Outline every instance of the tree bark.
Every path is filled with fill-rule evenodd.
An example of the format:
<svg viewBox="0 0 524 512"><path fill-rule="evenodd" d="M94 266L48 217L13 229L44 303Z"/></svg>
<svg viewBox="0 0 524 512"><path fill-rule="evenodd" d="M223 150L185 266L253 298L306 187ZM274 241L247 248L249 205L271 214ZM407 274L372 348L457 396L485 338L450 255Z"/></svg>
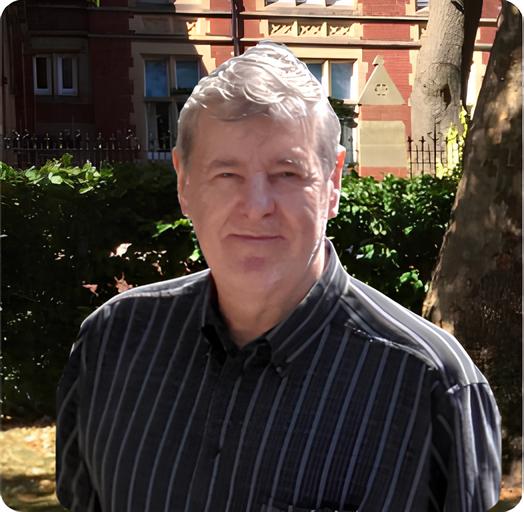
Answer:
<svg viewBox="0 0 524 512"><path fill-rule="evenodd" d="M505 462L520 457L518 447L510 448L509 443L520 435L521 402L522 264L522 46L521 16L516 7L504 0L502 7L498 29L472 123L464 148L464 173L458 188L451 223L446 234L423 310L423 315L452 333L459 339L488 379L495 393L503 418L503 429Z"/></svg>
<svg viewBox="0 0 524 512"><path fill-rule="evenodd" d="M411 99L412 138L417 141L423 136L426 140L436 126L437 131L445 135L451 124L458 126L461 101L467 90L467 82L482 5L482 0L466 0L451 0L430 0L428 27L421 40L422 45L417 58L416 70Z"/></svg>

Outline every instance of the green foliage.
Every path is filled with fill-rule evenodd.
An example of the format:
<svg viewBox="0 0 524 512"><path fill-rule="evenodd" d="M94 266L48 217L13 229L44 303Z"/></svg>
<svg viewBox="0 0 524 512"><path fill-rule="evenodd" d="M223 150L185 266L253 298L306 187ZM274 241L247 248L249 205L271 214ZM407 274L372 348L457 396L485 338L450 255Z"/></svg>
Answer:
<svg viewBox="0 0 524 512"><path fill-rule="evenodd" d="M449 218L457 185L457 176L448 176L440 179L429 175L422 175L409 180L388 175L381 182L370 177L362 178L353 173L344 177L339 215L328 224L328 236L332 239L343 264L349 273L379 290L414 311L420 312L421 307Z"/></svg>
<svg viewBox="0 0 524 512"><path fill-rule="evenodd" d="M55 387L82 320L100 304L127 287L175 277L204 268L205 264L189 220L182 217L177 198L175 172L163 164L127 165L97 169L89 163L81 167L73 167L68 156L42 166L19 172L1 163L3 268L2 290L3 306L3 400L5 413L18 416L54 415ZM408 180L388 176L381 182L351 174L344 179L339 216L330 222L328 230L343 263L350 273L415 310L419 310L447 223L456 185L454 177L435 178L427 175Z"/></svg>
<svg viewBox="0 0 524 512"><path fill-rule="evenodd" d="M182 216L178 206L175 173L164 165L152 164L139 167L128 165L96 169L89 163L80 168L71 166L67 156L50 162L41 168L17 171L5 165L0 166L0 178L2 187L3 325L3 387L4 413L21 416L53 415L55 386L81 322L94 309L129 284L135 286L180 275L202 267L203 263L193 256L195 249L190 226L182 221L176 229L158 233L157 224L175 222Z"/></svg>

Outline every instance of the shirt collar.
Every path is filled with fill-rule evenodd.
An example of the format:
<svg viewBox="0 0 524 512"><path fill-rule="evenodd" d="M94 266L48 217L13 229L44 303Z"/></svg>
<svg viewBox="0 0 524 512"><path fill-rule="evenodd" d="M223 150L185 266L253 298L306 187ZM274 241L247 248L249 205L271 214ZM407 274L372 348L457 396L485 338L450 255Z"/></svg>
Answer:
<svg viewBox="0 0 524 512"><path fill-rule="evenodd" d="M348 277L340 262L331 241L326 240L327 252L327 264L320 278L312 287L304 298L286 318L270 330L246 345L242 350L248 352L255 351L268 359L280 371L284 369L291 358L310 337L315 335L316 331L321 329L330 316L346 285ZM227 327L218 309L216 290L211 276L209 276L210 282L209 290L202 328L203 333L210 346L210 352L223 361L227 355L235 356L241 351L229 336Z"/></svg>

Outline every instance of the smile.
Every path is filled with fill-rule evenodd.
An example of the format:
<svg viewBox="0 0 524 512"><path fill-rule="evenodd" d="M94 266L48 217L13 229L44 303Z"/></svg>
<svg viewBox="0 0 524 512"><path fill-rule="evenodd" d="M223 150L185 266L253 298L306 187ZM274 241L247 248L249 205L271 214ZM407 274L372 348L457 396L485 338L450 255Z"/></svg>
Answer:
<svg viewBox="0 0 524 512"><path fill-rule="evenodd" d="M267 242L283 240L283 237L278 235L262 235L240 234L232 234L228 237L236 240L248 242Z"/></svg>

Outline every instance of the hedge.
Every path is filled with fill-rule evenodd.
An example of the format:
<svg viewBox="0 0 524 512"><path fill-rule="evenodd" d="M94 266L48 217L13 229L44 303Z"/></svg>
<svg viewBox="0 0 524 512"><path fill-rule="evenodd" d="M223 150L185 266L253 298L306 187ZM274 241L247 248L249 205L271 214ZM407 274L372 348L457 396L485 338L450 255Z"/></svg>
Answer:
<svg viewBox="0 0 524 512"><path fill-rule="evenodd" d="M44 415L54 417L54 390L82 319L106 300L125 288L182 275L206 267L188 222L181 214L177 199L175 173L163 164L127 165L97 169L88 163L82 167L73 167L69 155L52 161L41 168L18 171L0 163L0 181L2 185L3 304L2 355L3 376L2 397L4 414L30 419ZM449 217L457 182L455 177L436 178L428 175L405 179L389 176L380 182L351 173L344 177L339 217L329 223L328 232L344 265L352 275L381 290L414 311L419 312Z"/></svg>

